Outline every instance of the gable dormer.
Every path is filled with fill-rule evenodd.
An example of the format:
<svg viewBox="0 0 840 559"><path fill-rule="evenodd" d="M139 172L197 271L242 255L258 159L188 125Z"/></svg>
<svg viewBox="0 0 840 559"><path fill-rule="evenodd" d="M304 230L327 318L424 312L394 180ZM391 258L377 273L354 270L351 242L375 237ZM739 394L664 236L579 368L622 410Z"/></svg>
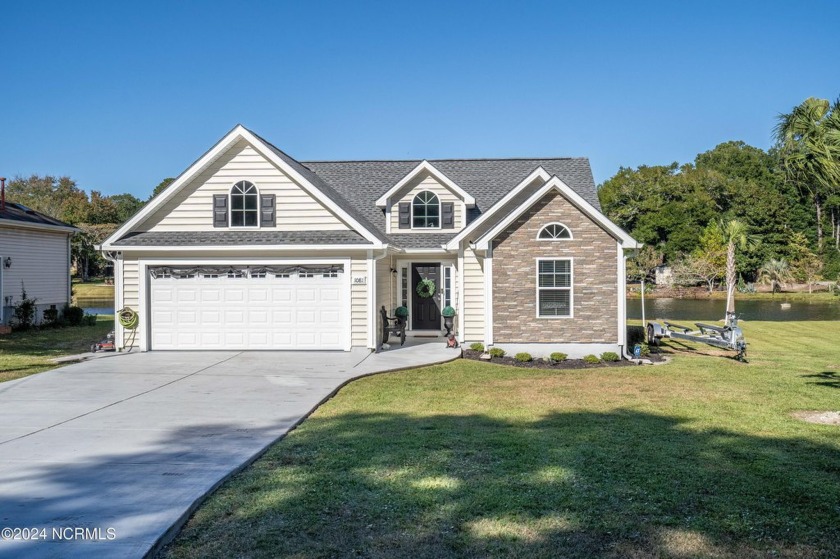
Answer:
<svg viewBox="0 0 840 559"><path fill-rule="evenodd" d="M475 199L425 159L375 202L385 212L386 233L423 233L458 232L466 226L467 209L475 206Z"/></svg>

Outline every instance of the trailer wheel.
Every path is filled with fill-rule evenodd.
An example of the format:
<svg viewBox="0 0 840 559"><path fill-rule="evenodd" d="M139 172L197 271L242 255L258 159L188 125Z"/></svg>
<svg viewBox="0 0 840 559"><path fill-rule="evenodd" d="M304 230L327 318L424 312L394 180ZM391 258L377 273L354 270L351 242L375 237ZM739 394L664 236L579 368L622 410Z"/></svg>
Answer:
<svg viewBox="0 0 840 559"><path fill-rule="evenodd" d="M654 335L654 328L652 324L647 324L647 341L649 345L659 346L661 340Z"/></svg>

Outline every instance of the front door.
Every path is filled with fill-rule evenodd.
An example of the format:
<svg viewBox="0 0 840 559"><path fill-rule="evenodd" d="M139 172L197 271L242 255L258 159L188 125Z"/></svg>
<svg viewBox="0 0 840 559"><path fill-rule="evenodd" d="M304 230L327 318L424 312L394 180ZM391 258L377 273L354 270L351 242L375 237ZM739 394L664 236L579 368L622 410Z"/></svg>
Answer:
<svg viewBox="0 0 840 559"><path fill-rule="evenodd" d="M439 330L441 326L440 308L438 302L440 298L440 263L414 263L412 267L412 313L412 329L417 330ZM418 283L424 279L434 282L435 287L433 297L422 297L417 292Z"/></svg>

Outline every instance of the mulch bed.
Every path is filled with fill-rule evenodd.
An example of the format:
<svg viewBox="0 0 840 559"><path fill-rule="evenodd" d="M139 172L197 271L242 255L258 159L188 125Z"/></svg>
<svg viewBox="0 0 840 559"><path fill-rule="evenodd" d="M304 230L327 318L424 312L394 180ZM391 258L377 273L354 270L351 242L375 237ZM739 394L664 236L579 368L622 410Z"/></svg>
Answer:
<svg viewBox="0 0 840 559"><path fill-rule="evenodd" d="M636 366L635 363L623 360L616 362L603 362L596 364L590 364L585 362L581 359L567 359L555 365L547 361L537 358L529 362L519 362L511 356L500 357L495 357L488 361L495 364L506 365L523 368L529 368L555 370L584 369L614 367ZM481 361L480 357L483 353L469 349L464 349L462 354L465 359ZM645 357L645 359L649 359L655 363L665 361L664 357L660 354L652 354Z"/></svg>

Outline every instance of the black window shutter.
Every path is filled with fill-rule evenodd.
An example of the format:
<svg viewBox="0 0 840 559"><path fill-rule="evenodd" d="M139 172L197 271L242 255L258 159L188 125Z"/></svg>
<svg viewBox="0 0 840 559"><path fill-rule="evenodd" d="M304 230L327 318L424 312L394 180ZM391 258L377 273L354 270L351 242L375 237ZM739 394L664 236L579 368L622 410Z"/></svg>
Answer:
<svg viewBox="0 0 840 559"><path fill-rule="evenodd" d="M261 220L260 227L276 227L275 194L264 194L260 196Z"/></svg>
<svg viewBox="0 0 840 559"><path fill-rule="evenodd" d="M454 203L450 202L445 202L441 204L441 227L444 229L450 229L454 228Z"/></svg>
<svg viewBox="0 0 840 559"><path fill-rule="evenodd" d="M213 221L213 227L228 227L228 210L227 206L228 202L228 196L225 194L214 194Z"/></svg>
<svg viewBox="0 0 840 559"><path fill-rule="evenodd" d="M411 227L410 219L411 211L410 213L411 204L408 202L399 203L399 229L406 229Z"/></svg>

